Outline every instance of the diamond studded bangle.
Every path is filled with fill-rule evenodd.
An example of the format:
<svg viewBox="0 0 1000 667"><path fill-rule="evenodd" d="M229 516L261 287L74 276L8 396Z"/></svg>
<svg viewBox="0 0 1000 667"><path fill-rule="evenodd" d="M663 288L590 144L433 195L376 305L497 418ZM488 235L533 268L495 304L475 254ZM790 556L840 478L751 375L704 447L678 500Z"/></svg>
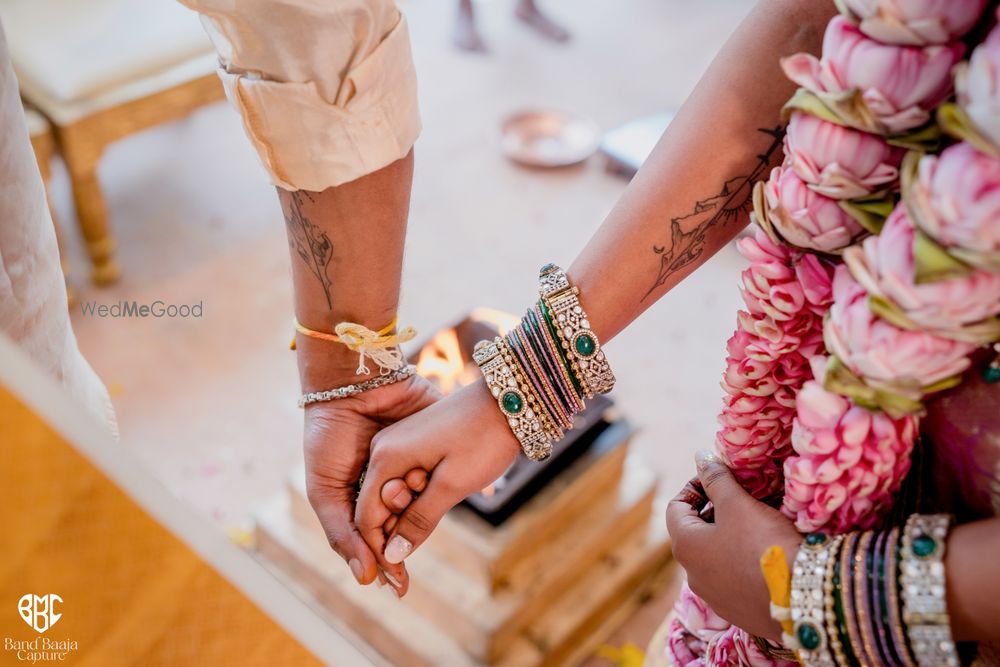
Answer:
<svg viewBox="0 0 1000 667"><path fill-rule="evenodd" d="M923 515L915 514L909 517L903 529L900 570L900 584L903 601L903 620L914 658L920 667L958 667L960 660L952 637L946 602L944 557L947 535L954 517L944 514Z"/></svg>
<svg viewBox="0 0 1000 667"><path fill-rule="evenodd" d="M543 460L551 454L553 438L543 426L542 418L537 412L538 408L530 389L519 382L514 366L513 359L506 351L503 339L497 337L491 341L485 340L476 344L473 353L473 358L484 375L489 391L497 401L499 407L526 456L533 460Z"/></svg>
<svg viewBox="0 0 1000 667"><path fill-rule="evenodd" d="M323 402L341 399L356 395L380 387L402 381L414 375L416 368L413 364L400 368L359 383L348 385L327 390L307 393L302 395L298 401L298 407L303 408L308 405L319 402Z"/></svg>
<svg viewBox="0 0 1000 667"><path fill-rule="evenodd" d="M886 588L888 599L889 632L893 648L902 667L916 667L911 655L903 625L899 600L900 594L898 582L899 569L898 563L900 548L900 527L894 527L889 535L890 546L887 550L886 577Z"/></svg>
<svg viewBox="0 0 1000 667"><path fill-rule="evenodd" d="M591 328L588 318L579 301L577 288L571 285L565 271L554 264L546 264L539 272L539 289L540 295L551 317L562 347L568 354L573 369L584 388L586 397L590 398L597 393L607 393L614 387L615 377L601 348L598 338Z"/></svg>
<svg viewBox="0 0 1000 667"><path fill-rule="evenodd" d="M808 667L835 667L836 663L833 655L825 621L832 612L833 597L827 591L827 581L832 579L838 553L844 539L842 535L831 537L816 532L806 536L796 556L792 572L791 617L793 624L793 636L796 641L798 654L802 662Z"/></svg>

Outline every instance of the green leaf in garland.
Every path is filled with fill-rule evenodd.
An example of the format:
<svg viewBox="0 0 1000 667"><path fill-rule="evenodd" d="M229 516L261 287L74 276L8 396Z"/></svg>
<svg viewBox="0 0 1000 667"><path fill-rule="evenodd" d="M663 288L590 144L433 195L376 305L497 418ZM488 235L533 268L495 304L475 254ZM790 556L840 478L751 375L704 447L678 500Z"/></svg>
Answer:
<svg viewBox="0 0 1000 667"><path fill-rule="evenodd" d="M815 94L807 89L799 87L782 109L782 116L786 121L793 111L801 111L838 125L844 126L847 124Z"/></svg>
<svg viewBox="0 0 1000 667"><path fill-rule="evenodd" d="M922 126L903 134L891 135L885 137L886 142L891 145L917 151L928 152L937 152L943 145L943 134L939 125L932 121Z"/></svg>
<svg viewBox="0 0 1000 667"><path fill-rule="evenodd" d="M881 296L870 294L868 296L868 305L871 312L901 329L910 330L919 330L915 323L907 317L901 309L889 300Z"/></svg>
<svg viewBox="0 0 1000 667"><path fill-rule="evenodd" d="M982 134L962 107L954 103L949 102L940 106L937 112L937 121L945 133L957 139L966 141L985 153L994 157L1000 158L1000 147L995 146L986 136Z"/></svg>
<svg viewBox="0 0 1000 667"><path fill-rule="evenodd" d="M920 401L890 390L870 387L860 378L852 373L841 360L832 354L827 363L822 383L827 390L850 399L854 404L869 410L880 410L897 419L907 415L921 412L924 406Z"/></svg>
<svg viewBox="0 0 1000 667"><path fill-rule="evenodd" d="M920 229L915 228L913 252L915 266L915 284L924 284L941 280L966 277L972 273L971 267L958 259L951 254Z"/></svg>
<svg viewBox="0 0 1000 667"><path fill-rule="evenodd" d="M838 201L839 206L869 232L876 235L880 233L885 221L895 208L896 198L890 193L881 192L855 199L842 200Z"/></svg>

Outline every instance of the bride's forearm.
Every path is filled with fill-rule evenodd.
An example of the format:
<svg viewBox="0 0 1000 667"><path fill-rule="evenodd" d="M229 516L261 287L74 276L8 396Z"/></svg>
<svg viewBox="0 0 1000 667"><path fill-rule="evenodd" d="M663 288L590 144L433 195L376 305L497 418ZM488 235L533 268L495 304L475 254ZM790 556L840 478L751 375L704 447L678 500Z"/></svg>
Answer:
<svg viewBox="0 0 1000 667"><path fill-rule="evenodd" d="M570 275L582 291L593 328L604 341L610 339L725 244L747 223L752 185L782 159L780 109L795 90L779 69L779 58L800 51L819 52L824 26L834 13L833 3L810 0L761 0L730 37L619 202L570 268Z"/></svg>

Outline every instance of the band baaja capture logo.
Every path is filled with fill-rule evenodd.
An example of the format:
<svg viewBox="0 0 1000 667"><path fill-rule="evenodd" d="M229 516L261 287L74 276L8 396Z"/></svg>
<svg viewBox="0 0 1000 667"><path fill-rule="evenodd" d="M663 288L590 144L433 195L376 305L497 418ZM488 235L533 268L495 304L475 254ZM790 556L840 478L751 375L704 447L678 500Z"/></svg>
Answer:
<svg viewBox="0 0 1000 667"><path fill-rule="evenodd" d="M4 637L4 652L13 652L19 661L34 663L48 661L64 662L78 647L76 640L64 639L51 639L42 635L58 622L62 615L59 609L63 602L61 596L51 593L41 596L29 593L22 596L17 602L17 611L24 622L40 635L31 639L18 639L10 637Z"/></svg>

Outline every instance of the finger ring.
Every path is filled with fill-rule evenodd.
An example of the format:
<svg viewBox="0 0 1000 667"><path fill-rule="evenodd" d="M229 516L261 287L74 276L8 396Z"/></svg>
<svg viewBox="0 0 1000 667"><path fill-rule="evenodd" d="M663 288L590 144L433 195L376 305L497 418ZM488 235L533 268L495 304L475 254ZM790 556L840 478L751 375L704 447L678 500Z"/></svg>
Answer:
<svg viewBox="0 0 1000 667"><path fill-rule="evenodd" d="M689 505L696 510L700 510L708 503L708 499L703 490L699 480L696 478L687 483L674 499Z"/></svg>

